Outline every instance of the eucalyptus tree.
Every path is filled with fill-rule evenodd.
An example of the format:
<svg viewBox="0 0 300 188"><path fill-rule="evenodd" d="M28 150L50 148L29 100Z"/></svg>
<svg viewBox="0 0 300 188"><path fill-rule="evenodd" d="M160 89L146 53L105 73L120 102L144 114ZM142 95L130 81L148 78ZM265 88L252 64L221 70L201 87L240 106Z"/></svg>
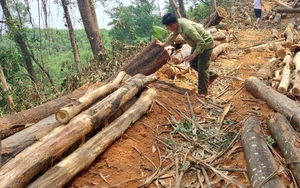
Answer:
<svg viewBox="0 0 300 188"><path fill-rule="evenodd" d="M77 71L80 75L82 72L82 64L81 64L79 51L73 27L70 16L68 7L69 3L69 0L61 0L62 5L64 12L64 16L66 20L69 33L69 35L73 51L74 58L76 65Z"/></svg>
<svg viewBox="0 0 300 188"><path fill-rule="evenodd" d="M82 21L89 41L95 58L100 60L105 58L106 52L106 51L102 42L99 29L96 15L95 11L95 7L91 0L77 0L77 2Z"/></svg>

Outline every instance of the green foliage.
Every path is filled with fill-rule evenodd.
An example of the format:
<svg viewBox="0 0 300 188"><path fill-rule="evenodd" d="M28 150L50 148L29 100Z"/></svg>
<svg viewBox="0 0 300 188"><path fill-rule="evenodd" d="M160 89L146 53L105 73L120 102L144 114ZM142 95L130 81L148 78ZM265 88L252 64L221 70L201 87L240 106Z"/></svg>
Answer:
<svg viewBox="0 0 300 188"><path fill-rule="evenodd" d="M153 39L151 40L156 39L161 40L161 41L167 38L168 34L169 33L167 29L164 28L159 26L153 26L153 31L154 29L155 34L153 34L151 38Z"/></svg>

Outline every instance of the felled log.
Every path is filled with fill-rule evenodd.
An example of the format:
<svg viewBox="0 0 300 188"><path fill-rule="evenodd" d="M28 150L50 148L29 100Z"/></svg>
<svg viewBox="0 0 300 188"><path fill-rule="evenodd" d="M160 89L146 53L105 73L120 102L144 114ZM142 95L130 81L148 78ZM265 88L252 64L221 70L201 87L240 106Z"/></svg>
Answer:
<svg viewBox="0 0 300 188"><path fill-rule="evenodd" d="M155 89L149 89L142 93L142 94L136 103L131 107L122 115L120 117L104 128L97 134L75 151L59 163L53 167L40 177L28 186L33 188L38 187L61 187L65 185L69 180L81 171L85 169L90 166L95 159L118 138L136 121L141 118L141 116L147 112L152 104L156 95Z"/></svg>
<svg viewBox="0 0 300 188"><path fill-rule="evenodd" d="M278 66L280 61L276 58L271 58L268 62L264 63L257 72L255 76L260 79L264 81L266 84L270 85L273 76L273 72L278 69Z"/></svg>
<svg viewBox="0 0 300 188"><path fill-rule="evenodd" d="M254 52L264 52L270 50L272 50L273 52L274 48L274 43L266 43L268 44L263 44L255 46L250 47L243 50L247 53Z"/></svg>
<svg viewBox="0 0 300 188"><path fill-rule="evenodd" d="M181 49L177 51L174 55L170 56L170 61L168 62L171 62L175 64L179 64L183 62L185 57L191 54L191 50L192 50L191 46L187 45L189 44L184 44Z"/></svg>
<svg viewBox="0 0 300 188"><path fill-rule="evenodd" d="M52 115L48 117L27 128L8 137L2 140L2 146L3 150L2 150L1 154L3 157L3 164L4 164L8 161L26 148L31 145L35 142L41 139L46 135L56 128L62 124L58 122L57 122L54 115Z"/></svg>
<svg viewBox="0 0 300 188"><path fill-rule="evenodd" d="M293 33L294 26L295 24L295 20L293 19L291 19L289 23L287 25L283 33L286 40L285 41L285 46L290 49L291 49L293 42L294 38Z"/></svg>
<svg viewBox="0 0 300 188"><path fill-rule="evenodd" d="M162 47L157 45L156 42L158 40L154 40L146 47L129 62L122 67L119 71L114 74L108 79L105 81L108 82L114 79L120 71L125 71L127 75L133 76L137 74L149 75L154 73L159 69L166 63L167 63L170 57L167 51Z"/></svg>
<svg viewBox="0 0 300 188"><path fill-rule="evenodd" d="M55 114L56 119L61 123L66 123L75 116L79 113L85 108L89 106L94 102L102 99L120 87L122 81L126 73L122 70L115 79L110 83L108 83L88 93L87 93L78 99L60 108Z"/></svg>
<svg viewBox="0 0 300 188"><path fill-rule="evenodd" d="M274 28L271 29L272 37L274 39L278 39L279 37L278 30Z"/></svg>
<svg viewBox="0 0 300 188"><path fill-rule="evenodd" d="M281 14L280 13L276 13L276 14L273 21L276 23L279 23L281 20Z"/></svg>
<svg viewBox="0 0 300 188"><path fill-rule="evenodd" d="M297 134L285 117L281 114L280 113L276 113L272 118L267 121L268 129L270 130L271 134L285 159L287 166L291 171L293 174L298 186L300 186L300 152L299 154L300 148L300 139L297 135Z"/></svg>
<svg viewBox="0 0 300 188"><path fill-rule="evenodd" d="M290 13L295 14L296 13L300 13L300 8L287 8L279 7L275 9L276 12L281 13Z"/></svg>
<svg viewBox="0 0 300 188"><path fill-rule="evenodd" d="M183 63L181 64L176 65L168 64L164 65L160 70L161 73L165 75L169 78L172 79L179 75L184 74L189 72L189 67L188 67L184 64Z"/></svg>
<svg viewBox="0 0 300 188"><path fill-rule="evenodd" d="M298 104L293 100L292 100L286 96L276 91L271 87L267 85L256 77L252 76L252 77L247 78L244 83L246 89L253 95L264 100L271 108L280 113L284 115L291 123L295 130L300 130L300 118L298 118L298 117L300 113L300 108Z"/></svg>
<svg viewBox="0 0 300 188"><path fill-rule="evenodd" d="M274 44L274 48L275 56L278 58L283 59L286 55L287 53L285 49L280 42L275 42Z"/></svg>
<svg viewBox="0 0 300 188"><path fill-rule="evenodd" d="M226 10L222 7L218 6L214 12L204 21L203 25L205 28L217 25L222 21L222 19L226 18L227 16Z"/></svg>
<svg viewBox="0 0 300 188"><path fill-rule="evenodd" d="M65 151L91 131L99 127L103 121L113 114L123 105L143 89L146 85L158 79L155 75L144 76L140 75L136 75L125 82L125 84L117 90L85 111L76 116L67 124L57 128L49 134L45 136L39 141L28 147L0 168L1 187L24 187L30 180L61 155Z"/></svg>
<svg viewBox="0 0 300 188"><path fill-rule="evenodd" d="M292 60L291 56L289 55L288 55L284 58L284 62L285 62L283 67L282 70L281 76L281 80L277 89L277 91L283 94L286 94L288 88L290 83L290 65L289 65Z"/></svg>
<svg viewBox="0 0 300 188"><path fill-rule="evenodd" d="M218 56L222 53L228 51L230 47L230 44L228 43L223 43L219 45L214 48L213 49L211 56L211 59L212 61L216 59L217 57Z"/></svg>
<svg viewBox="0 0 300 188"><path fill-rule="evenodd" d="M260 126L260 121L254 116L250 116L245 120L243 128L242 137L242 141L246 160L248 176L253 188L254 187L260 187L267 177L271 175L275 171L277 170L277 166L272 154L269 150ZM275 187L280 188L280 187L284 188L285 186L278 175L276 175L262 186L264 187Z"/></svg>
<svg viewBox="0 0 300 188"><path fill-rule="evenodd" d="M297 52L293 58L292 64L291 67L292 65L294 69L299 70L300 70L300 52Z"/></svg>
<svg viewBox="0 0 300 188"><path fill-rule="evenodd" d="M95 87L96 86L86 87L88 86L84 86L67 95L63 96L59 98L55 99L43 104L33 108L28 109L18 113L5 116L0 118L0 131L3 134L10 129L21 126L24 127L27 125L33 124L55 113L58 109L74 100L78 99L80 97L89 90L89 88Z"/></svg>
<svg viewBox="0 0 300 188"><path fill-rule="evenodd" d="M281 70L276 70L275 73L275 75L273 79L272 78L272 83L271 84L272 88L276 89L276 91L281 80L281 73L280 75Z"/></svg>
<svg viewBox="0 0 300 188"><path fill-rule="evenodd" d="M279 0L275 0L275 3L280 6L287 8L292 8L292 7L284 3Z"/></svg>
<svg viewBox="0 0 300 188"><path fill-rule="evenodd" d="M300 96L300 70L297 70L296 72L294 81L293 86L291 90L291 94L294 96Z"/></svg>
<svg viewBox="0 0 300 188"><path fill-rule="evenodd" d="M223 31L219 31L217 32L212 34L213 39L217 41L222 41L226 39L226 33Z"/></svg>

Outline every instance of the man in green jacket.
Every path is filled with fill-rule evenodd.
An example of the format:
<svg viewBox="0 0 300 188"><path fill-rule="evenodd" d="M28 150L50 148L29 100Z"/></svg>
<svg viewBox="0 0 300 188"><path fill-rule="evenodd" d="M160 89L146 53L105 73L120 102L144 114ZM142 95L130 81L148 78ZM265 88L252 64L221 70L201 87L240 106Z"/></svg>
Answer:
<svg viewBox="0 0 300 188"><path fill-rule="evenodd" d="M184 61L189 62L191 67L198 72L198 90L197 97L204 98L208 93L208 85L212 83L219 75L209 72L210 60L211 55L214 45L214 41L211 35L207 32L197 23L187 19L183 18L178 18L171 13L167 13L162 17L162 22L165 27L172 32L171 36L164 42L157 41L157 44L163 47L173 44L176 38L179 34L185 39L186 43L192 47L191 55L185 57Z"/></svg>

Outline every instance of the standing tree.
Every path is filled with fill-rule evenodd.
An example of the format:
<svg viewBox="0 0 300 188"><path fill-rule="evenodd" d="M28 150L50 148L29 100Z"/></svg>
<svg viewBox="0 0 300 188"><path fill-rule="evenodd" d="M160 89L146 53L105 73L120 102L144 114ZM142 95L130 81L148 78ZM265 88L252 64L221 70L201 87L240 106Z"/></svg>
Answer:
<svg viewBox="0 0 300 188"><path fill-rule="evenodd" d="M68 28L70 39L73 51L74 58L76 65L77 71L80 75L82 72L82 66L81 64L79 51L75 36L74 31L71 20L68 8L69 2L68 0L61 0L61 1L63 8Z"/></svg>
<svg viewBox="0 0 300 188"><path fill-rule="evenodd" d="M22 29L21 24L18 24L12 17L10 13L7 5L6 0L1 0L0 2L4 15L6 19L5 22L9 29L9 32L11 37L19 47L25 59L26 67L33 85L35 89L39 92L39 86L35 72L32 62L30 51L29 51L25 41L26 37Z"/></svg>
<svg viewBox="0 0 300 188"><path fill-rule="evenodd" d="M95 10L91 11L93 8L94 10L94 5L89 3L91 2L87 0L77 0L77 5L78 3L79 10L87 36L91 46L94 57L94 58L99 59L104 58L103 56L106 54L105 49L102 42L100 34L98 25L96 20L95 19L96 17L92 15L95 14Z"/></svg>
<svg viewBox="0 0 300 188"><path fill-rule="evenodd" d="M179 9L180 13L183 18L187 18L186 12L183 0L178 0L179 5Z"/></svg>
<svg viewBox="0 0 300 188"><path fill-rule="evenodd" d="M3 70L1 64L0 65L0 80L3 87L4 93L6 94L7 98L7 107L10 112L12 112L14 109L14 104L12 96L9 93L9 88L7 83L6 78L3 72Z"/></svg>
<svg viewBox="0 0 300 188"><path fill-rule="evenodd" d="M182 16L179 9L178 8L177 3L176 5L175 0L169 0L169 2L174 12L177 17L177 18L181 18Z"/></svg>

